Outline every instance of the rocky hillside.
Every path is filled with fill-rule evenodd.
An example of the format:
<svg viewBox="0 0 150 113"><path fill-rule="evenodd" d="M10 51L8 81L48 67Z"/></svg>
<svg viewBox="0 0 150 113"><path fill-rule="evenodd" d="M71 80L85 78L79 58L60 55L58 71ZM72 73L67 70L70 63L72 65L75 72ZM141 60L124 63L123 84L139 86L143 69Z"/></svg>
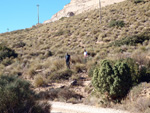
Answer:
<svg viewBox="0 0 150 113"><path fill-rule="evenodd" d="M150 28L150 0L141 0L137 3L133 2L135 0L128 0L120 3L110 5L102 8L102 22L100 25L99 18L99 10L97 9L86 12L73 16L69 18L63 18L51 23L45 24L40 24L26 29L0 34L0 75L17 75L21 77L31 81L33 83L33 87L44 88L48 86L54 89L48 90L52 93L56 93L52 99L52 100L60 100L61 101L63 97L67 101L82 102L95 105L96 104L100 104L101 99L90 98L90 93L93 89L92 85L85 87L83 81L91 81L92 71L92 67L99 63L102 59L108 59L114 62L119 59L125 59L129 57L135 60L140 67L144 69L150 69ZM144 86L145 87L149 88L150 83L147 84L136 86L135 87L125 100L124 104L125 108L129 110L133 108L144 113L141 107L141 103L143 107L149 110L150 102L147 98L143 100L139 99L139 95L143 95L142 90L146 94L148 94L149 90L144 90ZM74 80L71 83L75 83L75 86L66 88L62 90L53 87L55 83L70 83L70 80ZM71 69L67 71L64 57L67 52L71 55ZM88 58L87 63L83 57L83 52L85 48L88 53ZM104 102L104 107L110 107L110 103L106 101L106 106ZM71 97L66 96L66 92L68 92L67 95L70 95L70 92L73 92ZM150 82L150 76L149 79L143 79L143 81ZM136 66L135 68L135 72L139 72ZM118 104L118 109L123 105ZM81 90L79 89L84 87L86 90ZM75 96L73 95L77 95L77 98L71 98ZM82 97L86 98L83 100L80 98ZM146 71L150 74L150 70ZM139 73L134 76L139 76ZM143 68L144 65L147 68ZM100 95L99 97L104 97Z"/></svg>
<svg viewBox="0 0 150 113"><path fill-rule="evenodd" d="M83 12L95 9L99 7L99 0L71 0L71 2L65 6L64 7L63 9L54 15L53 15L51 19L44 22L45 23L53 22L60 19L60 18L65 17L69 17L74 15L79 14ZM123 0L101 0L101 6L104 7L104 6L120 2L125 1Z"/></svg>
<svg viewBox="0 0 150 113"><path fill-rule="evenodd" d="M7 33L0 34L0 42L5 44L11 47L24 56L29 57L42 56L48 52L49 50L53 52L56 56L64 56L67 50L73 53L82 53L82 49L85 48L93 52L98 55L100 51L100 55L105 51L112 54L119 50L111 49L111 46L109 51L109 49L102 51L102 47L103 48L110 43L120 39L142 33L150 30L150 2L135 4L129 1L125 1L117 4L112 5L102 8L102 24L99 24L99 10L94 10L77 15L69 18L65 18L55 22L44 25L33 26L32 28L28 28L24 30L20 30ZM110 27L117 21L122 21L125 25L121 27L114 26ZM133 52L134 48L128 47L125 51ZM23 47L20 48L21 44L23 43Z"/></svg>

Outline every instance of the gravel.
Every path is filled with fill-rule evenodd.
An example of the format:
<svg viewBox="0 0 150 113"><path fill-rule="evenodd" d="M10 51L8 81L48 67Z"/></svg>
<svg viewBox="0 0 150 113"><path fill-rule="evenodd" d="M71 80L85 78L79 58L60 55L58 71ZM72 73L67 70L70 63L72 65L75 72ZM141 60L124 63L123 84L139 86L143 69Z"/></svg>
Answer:
<svg viewBox="0 0 150 113"><path fill-rule="evenodd" d="M73 104L69 103L57 102L48 102L52 105L52 109L51 113L130 113L127 111L117 110L109 108L100 108L92 106L85 105L81 104Z"/></svg>

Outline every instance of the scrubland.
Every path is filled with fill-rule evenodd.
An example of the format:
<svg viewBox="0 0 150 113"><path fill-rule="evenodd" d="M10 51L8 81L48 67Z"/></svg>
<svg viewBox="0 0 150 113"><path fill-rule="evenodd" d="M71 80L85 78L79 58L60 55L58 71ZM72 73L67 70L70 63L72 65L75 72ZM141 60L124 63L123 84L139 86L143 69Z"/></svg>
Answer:
<svg viewBox="0 0 150 113"><path fill-rule="evenodd" d="M150 62L150 2L149 0L128 0L123 2L115 4L102 8L102 22L100 25L99 16L99 10L97 9L67 18L63 18L59 20L52 23L35 25L30 28L0 34L0 58L0 75L14 76L14 75L32 82L31 82L33 89L39 87L47 87L48 84L56 83L60 83L66 81L75 80L79 80L82 78L78 75L86 74L89 75L86 79L92 82L93 73L96 67L102 68L99 63L105 59L109 60L113 68L114 63L120 60L131 58L134 63L126 63L133 67L131 71L133 75L132 80L134 79L132 86L124 98L115 100L110 99L106 98L106 94L102 94L94 89L92 83L85 87L85 92L88 92L88 96L83 99L84 95L80 95L75 92L69 87L54 89L40 93L44 99L51 98L51 100L56 100L76 103L80 102L82 103L89 104L106 107L113 107L113 108L129 110L136 112L142 112L148 113L150 104L150 100L140 95L145 88L146 92L149 90L149 84L150 76L149 74ZM72 69L68 70L65 64L65 56L67 52L71 55L71 68ZM84 49L86 49L89 55L85 62L83 54ZM146 70L145 75L142 75L141 68L139 67L145 67ZM78 85L82 85L82 83L78 81Z"/></svg>

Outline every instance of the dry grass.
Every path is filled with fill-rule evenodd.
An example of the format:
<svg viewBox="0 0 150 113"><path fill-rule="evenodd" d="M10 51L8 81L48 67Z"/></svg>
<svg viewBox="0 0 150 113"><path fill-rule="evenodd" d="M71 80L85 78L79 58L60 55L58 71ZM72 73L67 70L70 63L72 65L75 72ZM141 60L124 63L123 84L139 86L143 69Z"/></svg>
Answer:
<svg viewBox="0 0 150 113"><path fill-rule="evenodd" d="M66 69L62 69L57 71L56 71L52 73L48 76L48 79L51 81L56 81L61 82L61 80L68 80L69 78L69 76L70 78L73 72L70 70Z"/></svg>
<svg viewBox="0 0 150 113"><path fill-rule="evenodd" d="M37 87L42 85L45 81L43 77L50 80L65 80L72 76L72 72L78 73L85 72L91 68L96 62L99 63L101 59L107 58L108 59L120 59L125 58L130 56L142 65L149 65L149 59L150 51L149 53L150 43L148 40L143 42L142 44L138 44L135 46L130 46L122 45L119 47L112 46L111 43L117 40L127 37L147 32L149 33L150 29L149 17L150 15L150 2L135 4L129 1L125 1L117 4L112 5L102 8L102 24L99 24L99 10L94 10L77 15L69 18L65 18L61 20L51 23L44 25L37 25L27 29L10 32L0 34L0 43L1 43L15 50L19 57L15 59L17 60L6 59L2 62L0 62L0 74L11 74L9 75L20 73L24 76L28 76L30 78L36 78L35 81ZM119 20L124 21L125 25L121 27L109 27L110 20ZM67 52L71 55L71 71L66 70L65 58L64 57ZM89 54L89 58L84 65L83 52L85 48ZM71 97L69 101L74 101ZM42 76L36 76L40 74Z"/></svg>
<svg viewBox="0 0 150 113"><path fill-rule="evenodd" d="M148 98L143 98L141 97L140 99L139 97L135 103L134 108L135 106L134 111L138 113L138 112L141 113L146 113L150 108L150 99Z"/></svg>
<svg viewBox="0 0 150 113"><path fill-rule="evenodd" d="M52 72L60 70L65 68L65 63L64 59L57 59L53 61L51 66L51 70Z"/></svg>
<svg viewBox="0 0 150 113"><path fill-rule="evenodd" d="M38 75L34 77L34 86L37 87L44 86L46 84L46 80L40 75Z"/></svg>
<svg viewBox="0 0 150 113"><path fill-rule="evenodd" d="M75 72L78 73L85 71L86 71L86 65L84 64L77 63L74 67Z"/></svg>

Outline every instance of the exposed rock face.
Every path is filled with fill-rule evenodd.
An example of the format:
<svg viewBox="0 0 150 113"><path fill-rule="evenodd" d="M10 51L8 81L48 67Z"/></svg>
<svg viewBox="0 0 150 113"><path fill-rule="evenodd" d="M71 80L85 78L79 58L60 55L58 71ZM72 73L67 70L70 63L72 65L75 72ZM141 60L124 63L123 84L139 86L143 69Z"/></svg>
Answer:
<svg viewBox="0 0 150 113"><path fill-rule="evenodd" d="M44 23L48 23L53 22L60 19L60 18L65 17L69 17L83 12L98 8L99 6L99 0L71 0L71 2L65 6L64 7L63 9L54 15L53 15L51 19L44 22ZM125 1L123 0L101 0L101 6L104 7L104 6L120 2Z"/></svg>

